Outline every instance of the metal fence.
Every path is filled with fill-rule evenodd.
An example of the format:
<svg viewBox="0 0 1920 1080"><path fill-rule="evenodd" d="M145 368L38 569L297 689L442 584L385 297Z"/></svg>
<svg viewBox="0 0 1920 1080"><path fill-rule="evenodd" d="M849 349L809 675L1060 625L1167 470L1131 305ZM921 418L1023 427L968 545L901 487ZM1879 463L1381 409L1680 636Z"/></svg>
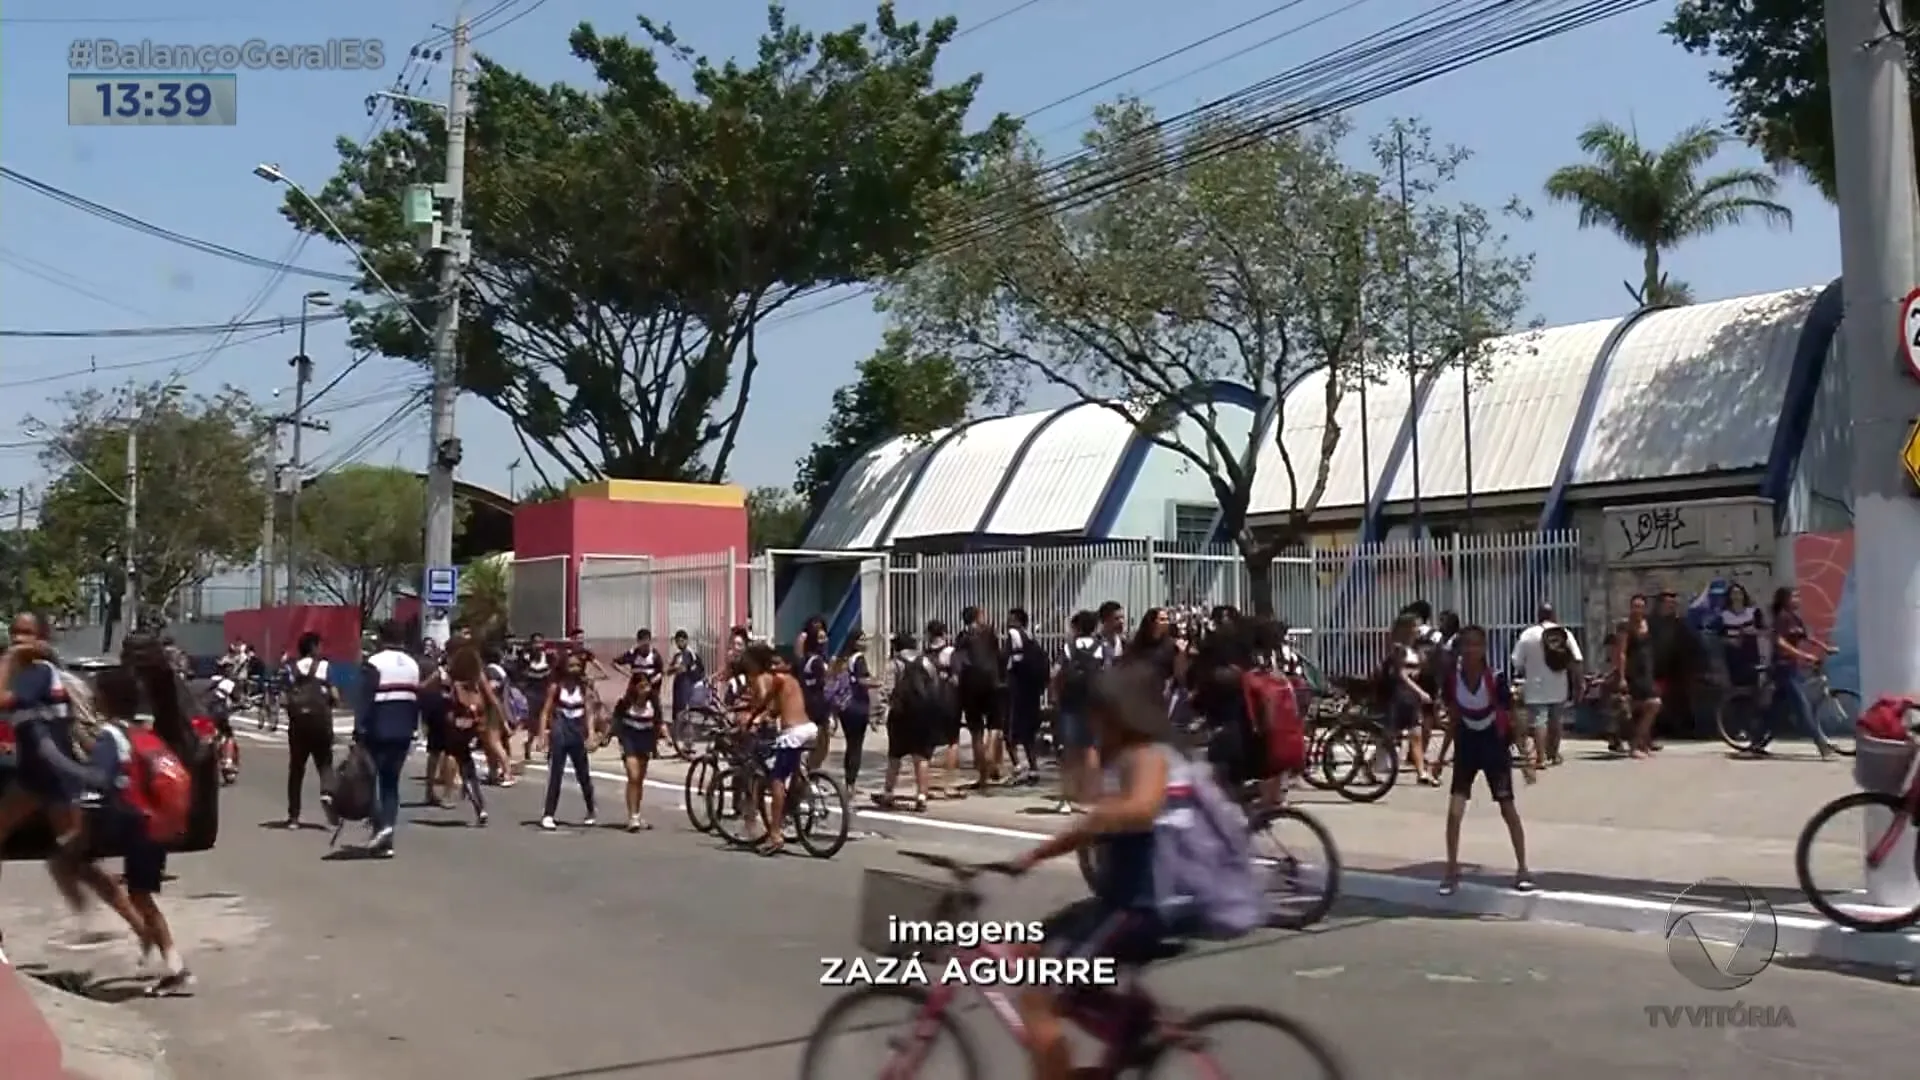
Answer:
<svg viewBox="0 0 1920 1080"><path fill-rule="evenodd" d="M1255 588L1240 555L1230 547L1178 548L1151 541L1119 541L942 555L892 553L878 565L878 583L864 569L844 590L812 591L824 610L776 612L777 563L764 557L741 563L732 552L672 559L586 557L581 565L580 623L591 641L624 643L637 627L687 629L705 650L719 650L742 588L754 627L768 634L817 612L836 626L865 628L877 651L894 632L919 636L933 619L955 625L964 606L978 605L999 619L1010 607L1024 607L1041 637L1058 638L1073 613L1116 600L1134 619L1151 607L1229 605L1252 612ZM1389 542L1291 552L1275 559L1268 574L1273 610L1292 626L1296 646L1329 674L1364 674L1380 662L1393 621L1403 607L1418 598L1486 629L1495 657L1503 657L1541 603L1551 603L1569 626L1579 628L1583 597L1578 534L1570 531ZM564 632L522 617L522 576L516 563L513 626L523 631ZM564 592L559 592L558 617L564 619Z"/></svg>
<svg viewBox="0 0 1920 1080"><path fill-rule="evenodd" d="M647 628L663 639L683 629L710 665L719 663L728 631L737 617L739 590L748 568L738 563L734 551L698 555L666 557L624 556L582 556L579 585L579 626L590 643L600 648L624 647L638 629Z"/></svg>
<svg viewBox="0 0 1920 1080"><path fill-rule="evenodd" d="M564 555L515 559L512 567L510 601L510 624L516 633L522 635L537 633L556 638L564 635L568 629L566 624L570 558Z"/></svg>

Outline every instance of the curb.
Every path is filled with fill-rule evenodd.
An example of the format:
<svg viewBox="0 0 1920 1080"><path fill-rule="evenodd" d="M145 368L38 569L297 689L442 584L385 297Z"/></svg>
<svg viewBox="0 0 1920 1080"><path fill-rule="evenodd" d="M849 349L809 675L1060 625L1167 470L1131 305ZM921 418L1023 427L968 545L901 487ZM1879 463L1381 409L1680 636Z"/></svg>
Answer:
<svg viewBox="0 0 1920 1080"><path fill-rule="evenodd" d="M0 1059L6 1060L6 1075L23 1080L64 1080L63 1053L60 1039L25 983L27 976L20 975L4 962L0 960Z"/></svg>
<svg viewBox="0 0 1920 1080"><path fill-rule="evenodd" d="M1342 874L1342 895L1405 907L1651 935L1666 939L1675 917L1673 905L1650 899L1610 894L1541 890L1525 893L1486 884L1462 882L1453 897L1439 895L1437 879L1356 870ZM1865 933L1845 929L1819 917L1774 912L1774 958L1797 958L1906 971L1920 968L1920 932ZM1729 946L1740 945L1751 931L1757 916L1745 911L1704 911L1692 906L1685 909L1687 926L1702 940Z"/></svg>

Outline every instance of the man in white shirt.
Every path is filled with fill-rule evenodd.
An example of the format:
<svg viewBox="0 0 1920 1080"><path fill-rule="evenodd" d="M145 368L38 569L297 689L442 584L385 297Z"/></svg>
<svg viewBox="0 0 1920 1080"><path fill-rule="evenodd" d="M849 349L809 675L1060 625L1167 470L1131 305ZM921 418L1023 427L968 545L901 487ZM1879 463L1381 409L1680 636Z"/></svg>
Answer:
<svg viewBox="0 0 1920 1080"><path fill-rule="evenodd" d="M1535 622L1520 633L1510 657L1509 677L1517 702L1522 703L1527 723L1528 751L1536 768L1559 763L1565 715L1580 684L1583 656L1575 636L1557 620L1552 605L1543 604L1538 610Z"/></svg>

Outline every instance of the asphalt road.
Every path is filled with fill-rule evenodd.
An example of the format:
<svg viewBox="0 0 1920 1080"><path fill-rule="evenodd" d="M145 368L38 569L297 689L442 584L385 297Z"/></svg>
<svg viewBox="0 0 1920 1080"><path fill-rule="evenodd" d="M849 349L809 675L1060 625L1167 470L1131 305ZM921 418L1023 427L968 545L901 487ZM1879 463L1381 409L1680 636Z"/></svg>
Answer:
<svg viewBox="0 0 1920 1080"><path fill-rule="evenodd" d="M159 1026L180 1080L343 1080L432 1074L474 1080L680 1079L795 1076L802 1041L834 992L819 985L822 957L851 956L862 866L902 866L901 846L986 858L1010 853L1007 840L909 825L855 841L833 862L729 852L689 830L668 791L648 791L656 831L632 837L613 828L537 831L539 783L492 791L493 825L477 831L460 811L409 809L394 861L328 859L327 832L262 828L281 815L284 755L277 748L252 743L241 785L226 792L223 838L216 852L179 860L167 901L202 985L193 999L124 1002ZM1345 1054L1354 1080L1582 1076L1806 1078L1888 1076L1908 1066L1915 991L1864 977L1776 967L1734 995L1697 991L1672 971L1657 940L1608 932L1349 909L1313 933L1266 935L1163 965L1150 979L1178 1007L1247 1002L1281 1009L1312 1025ZM126 996L131 945L84 953L56 949L39 939L60 920L43 875L14 870L0 887L0 915L16 962L108 999ZM1648 1007L1735 1005L1790 1009L1794 1028L1654 1026ZM1003 886L1007 917L1034 916L1078 895L1078 879L1066 868ZM1233 1038L1224 1049L1240 1077L1312 1076L1283 1046ZM966 1014L993 1076L1023 1076L1016 1050L983 1008ZM835 1060L847 1080L872 1070L872 1059ZM603 817L618 817L617 789L602 785ZM561 817L580 813L575 791L567 790Z"/></svg>

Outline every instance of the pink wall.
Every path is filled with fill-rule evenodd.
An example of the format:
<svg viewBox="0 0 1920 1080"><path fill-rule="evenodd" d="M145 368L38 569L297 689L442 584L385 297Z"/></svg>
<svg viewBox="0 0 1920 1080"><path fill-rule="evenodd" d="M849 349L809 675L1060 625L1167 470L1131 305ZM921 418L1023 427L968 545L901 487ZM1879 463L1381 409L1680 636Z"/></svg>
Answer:
<svg viewBox="0 0 1920 1080"><path fill-rule="evenodd" d="M513 522L516 558L568 556L567 624L577 625L579 618L579 570L583 557L597 555L645 555L657 557L712 555L732 550L741 564L747 560L747 520L744 508L614 500L592 497L574 497L517 508ZM743 620L750 574L743 570L737 575L735 623Z"/></svg>

